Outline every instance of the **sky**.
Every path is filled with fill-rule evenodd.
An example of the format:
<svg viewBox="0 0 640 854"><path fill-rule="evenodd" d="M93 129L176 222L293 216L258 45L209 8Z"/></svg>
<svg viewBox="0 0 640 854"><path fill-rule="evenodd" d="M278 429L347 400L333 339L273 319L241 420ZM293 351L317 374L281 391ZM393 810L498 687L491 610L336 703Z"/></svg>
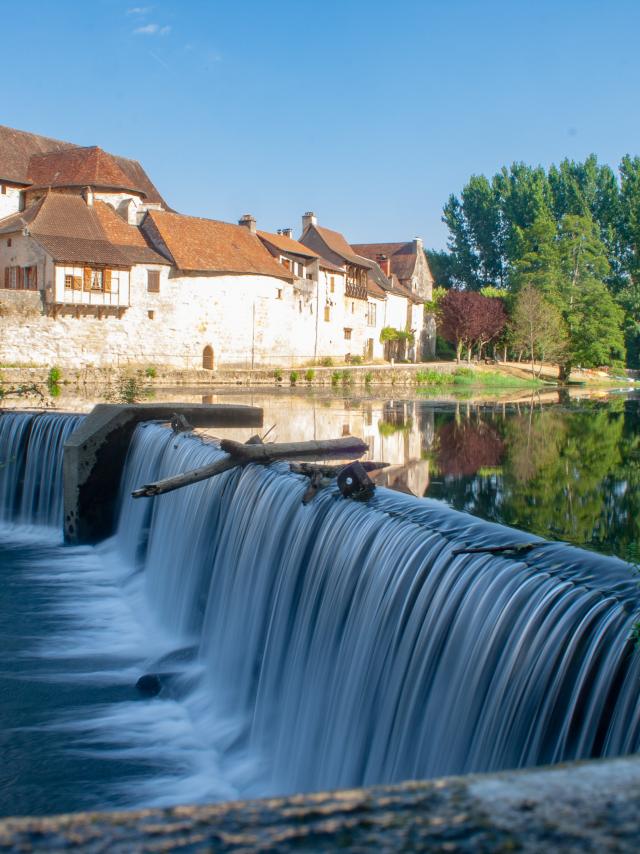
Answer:
<svg viewBox="0 0 640 854"><path fill-rule="evenodd" d="M342 231L351 243L409 240L421 235L427 247L444 248L448 237L441 210L451 192L458 194L472 174L491 174L517 160L547 166L564 158L582 159L592 152L615 168L624 154L640 154L640 0L392 0L299 2L262 0L130 0L32 0L24 4L0 0L4 36L0 55L5 81L0 105L0 123L140 160L169 205L180 212L234 222L245 213L253 214L262 230L292 227L299 234L302 212L313 209L322 225Z"/></svg>

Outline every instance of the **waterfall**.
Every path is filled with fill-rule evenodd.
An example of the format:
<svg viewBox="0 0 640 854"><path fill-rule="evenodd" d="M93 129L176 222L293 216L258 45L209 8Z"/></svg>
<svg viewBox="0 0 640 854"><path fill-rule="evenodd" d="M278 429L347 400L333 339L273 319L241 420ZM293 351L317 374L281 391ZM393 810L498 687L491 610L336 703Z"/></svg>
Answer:
<svg viewBox="0 0 640 854"><path fill-rule="evenodd" d="M247 467L140 505L128 493L141 483L202 465L220 452L214 447L151 425L135 435L123 487L119 540L142 554L147 595L164 624L197 643L205 671L199 688L222 715L242 715L246 748L264 761L264 791L281 792L397 781L401 779L526 766L583 757L624 754L640 748L640 660L628 639L639 604L635 582L627 564L560 544L549 544L516 558L486 553L452 555L455 548L532 542L539 538L454 512L440 504L379 489L368 505L345 500L332 488L323 490L308 506L301 505L306 479L289 474L286 465ZM132 519L149 514L137 531L145 541L132 543Z"/></svg>
<svg viewBox="0 0 640 854"><path fill-rule="evenodd" d="M345 787L629 753L640 749L640 656L628 640L640 603L633 574L625 563L553 542L519 555L453 552L460 548L542 542L537 537L461 514L439 503L379 489L367 504L343 499L334 486L321 490L308 506L301 503L308 482L283 465L249 466L154 499L131 499L133 487L211 462L221 453L216 445L151 424L137 428L123 474L117 534L99 548L128 567L128 576L149 615L174 648L195 647L196 662L175 682L171 703L179 702L199 736L193 740L198 775L206 775L202 757L215 756L216 774L225 764L252 770L235 774L234 792L257 795ZM61 443L73 426L61 416L4 416L0 420L0 458L18 463L0 470L0 511L36 521L61 519L59 471ZM163 695L150 702L150 709L171 708ZM45 491L46 478L56 483L52 493Z"/></svg>
<svg viewBox="0 0 640 854"><path fill-rule="evenodd" d="M55 413L16 413L3 413L0 419L0 520L13 521L30 524L60 527L63 520L62 451L65 440L76 428L84 416L72 416Z"/></svg>

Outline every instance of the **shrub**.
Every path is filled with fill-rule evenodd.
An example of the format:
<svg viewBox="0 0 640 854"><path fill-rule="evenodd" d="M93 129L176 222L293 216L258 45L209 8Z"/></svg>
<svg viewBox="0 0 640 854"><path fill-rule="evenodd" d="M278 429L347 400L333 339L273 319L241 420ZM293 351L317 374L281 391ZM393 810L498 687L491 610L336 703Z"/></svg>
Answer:
<svg viewBox="0 0 640 854"><path fill-rule="evenodd" d="M291 384L294 385L296 384L299 377L299 375L297 371L293 370L290 372L289 379Z"/></svg>
<svg viewBox="0 0 640 854"><path fill-rule="evenodd" d="M283 377L283 373L281 369L277 367L274 371L274 378L276 382L281 382Z"/></svg>
<svg viewBox="0 0 640 854"><path fill-rule="evenodd" d="M339 371L333 371L331 377L331 383L333 386L337 385L341 378L341 372Z"/></svg>
<svg viewBox="0 0 640 854"><path fill-rule="evenodd" d="M363 357L359 355L352 355L350 358L350 363L354 365L361 365L363 362Z"/></svg>
<svg viewBox="0 0 640 854"><path fill-rule="evenodd" d="M328 356L327 357L323 357L320 361L320 365L324 367L332 367L334 363L332 358Z"/></svg>
<svg viewBox="0 0 640 854"><path fill-rule="evenodd" d="M371 371L367 371L364 375L364 380L365 384L369 384L371 383L373 378L373 374Z"/></svg>
<svg viewBox="0 0 640 854"><path fill-rule="evenodd" d="M54 366L49 369L47 381L48 385L58 384L60 381L62 376L61 372L59 368L55 366Z"/></svg>
<svg viewBox="0 0 640 854"><path fill-rule="evenodd" d="M342 372L341 380L343 385L347 385L352 383L353 379L352 375L350 371L346 370Z"/></svg>
<svg viewBox="0 0 640 854"><path fill-rule="evenodd" d="M153 366L147 366L144 372L146 377L150 379L156 378L157 374L157 369Z"/></svg>
<svg viewBox="0 0 640 854"><path fill-rule="evenodd" d="M306 370L305 375L305 380L309 383L310 383L314 380L315 376L315 371L311 368L310 368Z"/></svg>

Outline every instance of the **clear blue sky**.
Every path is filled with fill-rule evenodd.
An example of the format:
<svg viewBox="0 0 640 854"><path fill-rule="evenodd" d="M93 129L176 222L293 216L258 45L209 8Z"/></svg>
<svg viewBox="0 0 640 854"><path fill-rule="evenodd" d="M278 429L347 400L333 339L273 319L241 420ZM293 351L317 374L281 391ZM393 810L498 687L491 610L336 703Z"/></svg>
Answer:
<svg viewBox="0 0 640 854"><path fill-rule="evenodd" d="M427 246L444 247L447 231L439 218L449 193L458 192L472 173L490 173L515 160L547 165L564 157L583 158L591 152L615 166L624 153L640 154L640 0L430 0L290 2L286 0L129 0L33 0L24 4L2 2L2 53L5 83L0 108L0 123L139 158L171 206L183 212L231 221L252 212L264 230L299 226L302 211L314 209L322 224L341 230L353 242L404 240L421 234Z"/></svg>

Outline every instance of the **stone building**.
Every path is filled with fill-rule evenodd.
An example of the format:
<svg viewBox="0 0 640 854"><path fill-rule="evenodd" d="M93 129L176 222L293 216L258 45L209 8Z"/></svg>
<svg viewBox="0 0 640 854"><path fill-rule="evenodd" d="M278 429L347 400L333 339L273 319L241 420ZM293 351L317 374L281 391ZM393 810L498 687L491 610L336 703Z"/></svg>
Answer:
<svg viewBox="0 0 640 854"><path fill-rule="evenodd" d="M380 330L390 325L422 335L422 301L426 288L419 275L407 284L376 260L355 251L339 233L319 227L313 214L304 215L301 241L295 241L289 228L275 234L257 230L255 219L247 214L236 224L183 215L170 210L140 164L94 147L81 147L0 126L0 363L56 364L62 367L141 365L167 365L183 368L255 368L267 365L295 366L330 357L337 361L351 361L354 357L383 358ZM419 358L418 347L408 355Z"/></svg>

